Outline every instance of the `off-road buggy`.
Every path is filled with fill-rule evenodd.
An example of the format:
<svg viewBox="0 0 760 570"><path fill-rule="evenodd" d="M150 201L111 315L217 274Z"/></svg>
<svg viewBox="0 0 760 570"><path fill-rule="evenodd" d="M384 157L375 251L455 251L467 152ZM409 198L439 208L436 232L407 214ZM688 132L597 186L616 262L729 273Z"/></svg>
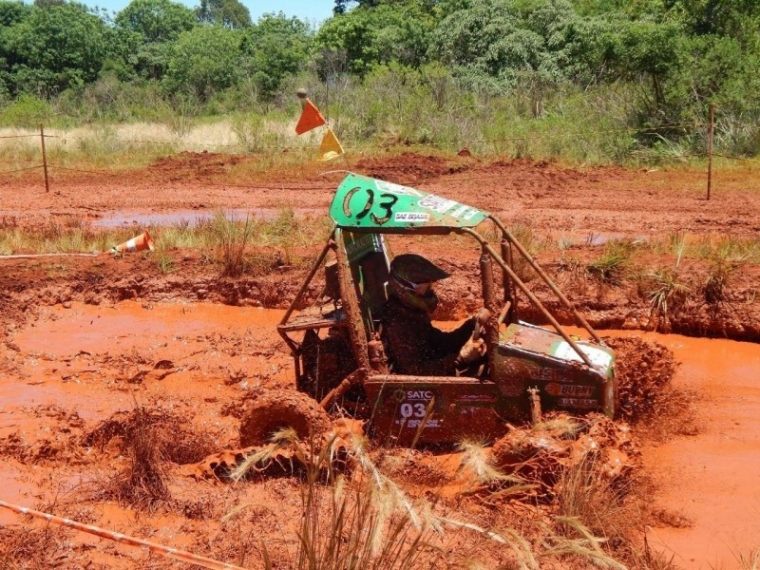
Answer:
<svg viewBox="0 0 760 570"><path fill-rule="evenodd" d="M472 206L404 186L351 173L339 184L329 211L335 225L314 265L277 329L294 354L297 390L310 395L326 409L338 406L345 412L366 420L368 432L383 443L402 445L452 442L466 437L489 441L504 434L506 422L534 418L544 410L564 410L574 413L600 411L612 417L615 403L614 355L531 256L497 217ZM432 377L395 374L380 335L380 311L386 302L391 254L387 238L388 234L441 237L456 234L471 237L480 248L479 267L483 306L493 315L480 332L488 349L481 362L469 366L456 376ZM569 335L518 275L515 262L518 258L539 277L591 338L587 342ZM540 327L519 320L517 299L522 294L550 326ZM491 245L485 235L495 235L498 243ZM322 287L311 306L304 308Z"/></svg>

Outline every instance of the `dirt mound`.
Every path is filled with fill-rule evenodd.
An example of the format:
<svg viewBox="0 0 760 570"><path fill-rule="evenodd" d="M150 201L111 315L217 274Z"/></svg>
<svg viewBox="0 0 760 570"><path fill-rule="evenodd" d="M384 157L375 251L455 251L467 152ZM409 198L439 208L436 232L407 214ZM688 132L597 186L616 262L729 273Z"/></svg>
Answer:
<svg viewBox="0 0 760 570"><path fill-rule="evenodd" d="M172 412L158 408L154 409L133 410L128 412L118 412L102 422L82 439L82 445L97 448L101 451L114 455L125 454L131 443L139 434L141 429L147 428L151 430L152 438L161 458L182 465L195 463L216 450L211 434L197 433L190 425L187 419Z"/></svg>
<svg viewBox="0 0 760 570"><path fill-rule="evenodd" d="M368 176L399 183L409 184L451 173L461 171L462 167L450 167L444 159L433 156L425 156L415 153L407 152L392 158L368 158L360 160L356 165L356 170Z"/></svg>
<svg viewBox="0 0 760 570"><path fill-rule="evenodd" d="M181 474L200 480L228 480L238 478L246 479L284 477L302 473L310 469L319 469L327 480L336 472L346 473L354 465L350 450L354 447L353 441L357 438L364 438L364 433L361 421L342 418L338 418L318 439L314 433L311 441L280 440L276 443L263 446L251 446L240 449L226 450L210 455L194 465L183 466ZM268 415L273 410L271 403L274 398L282 398L277 394L268 393L260 403ZM308 415L314 412L314 406L299 403L298 409L305 410ZM317 411L315 415L320 426L323 419L322 413ZM232 474L244 466L245 473ZM257 411L252 415L260 417ZM299 399L304 395L298 394Z"/></svg>
<svg viewBox="0 0 760 570"><path fill-rule="evenodd" d="M331 423L329 417L316 401L307 395L299 392L280 390L272 390L264 394L252 403L241 422L240 433L240 440L241 446L246 447L265 444L278 429L288 427L293 428L300 439L317 439L328 430Z"/></svg>
<svg viewBox="0 0 760 570"><path fill-rule="evenodd" d="M225 174L231 166L236 165L247 158L243 156L212 153L207 151L199 152L185 151L177 155L172 156L160 157L149 166L150 170L166 177L170 180L197 179Z"/></svg>
<svg viewBox="0 0 760 570"><path fill-rule="evenodd" d="M650 416L664 406L668 397L666 388L671 382L676 366L673 354L670 350L656 342L648 342L636 337L624 338L605 337L604 341L615 351L617 360L615 372L618 385L618 401L616 407L617 417L634 423Z"/></svg>
<svg viewBox="0 0 760 570"><path fill-rule="evenodd" d="M180 474L199 480L213 480L230 481L238 478L246 480L286 477L302 473L307 469L310 458L308 454L304 455L303 450L294 445L290 445L282 448L270 449L259 447L251 447L235 450L226 450L212 455L193 465L183 466ZM236 476L234 472L243 466L246 472Z"/></svg>
<svg viewBox="0 0 760 570"><path fill-rule="evenodd" d="M628 427L623 423L615 422L600 414L593 414L584 418L575 418L562 414L552 414L545 421L529 428L514 429L495 443L492 449L493 463L507 474L516 476L532 487L531 495L542 501L551 500L556 496L568 471L577 468L592 468L599 476L611 482L616 482L627 478L638 461L639 452L631 439Z"/></svg>

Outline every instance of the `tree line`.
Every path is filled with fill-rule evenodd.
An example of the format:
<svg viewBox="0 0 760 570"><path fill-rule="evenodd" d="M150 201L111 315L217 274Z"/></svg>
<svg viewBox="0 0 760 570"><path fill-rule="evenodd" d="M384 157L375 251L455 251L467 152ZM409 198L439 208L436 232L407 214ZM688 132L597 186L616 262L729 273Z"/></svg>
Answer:
<svg viewBox="0 0 760 570"><path fill-rule="evenodd" d="M0 107L22 98L80 100L85 92L107 103L116 90L179 105L191 105L209 114L252 105L277 106L285 82L295 77L310 77L326 86L345 80L358 87L375 75L393 70L402 86L409 76L425 82L435 101L441 85L455 85L463 92L486 98L509 97L519 92L529 100L529 111L535 118L547 117L558 94L625 85L635 93L635 104L626 110L625 124L664 126L693 121L711 103L718 104L727 118L755 125L760 121L760 3L755 0L435 0L335 0L334 15L316 28L302 19L269 13L254 23L239 0L203 0L193 9L173 0L134 0L123 10L113 15L64 0L36 0L31 6L18 1L0 0ZM760 140L753 132L741 134L743 154L756 154Z"/></svg>

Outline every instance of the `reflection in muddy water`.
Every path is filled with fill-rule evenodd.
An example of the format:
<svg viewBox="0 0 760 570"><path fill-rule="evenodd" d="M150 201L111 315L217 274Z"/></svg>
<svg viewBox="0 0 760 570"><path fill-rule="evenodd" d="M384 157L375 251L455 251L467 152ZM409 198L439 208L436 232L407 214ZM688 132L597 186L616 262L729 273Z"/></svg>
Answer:
<svg viewBox="0 0 760 570"><path fill-rule="evenodd" d="M190 210L174 211L162 213L148 212L118 212L98 219L92 222L93 227L114 228L126 226L166 226L185 225L189 227L193 227L213 219L217 212L205 210ZM244 221L248 218L267 221L275 220L283 210L275 208L254 208L252 209L229 209L219 210L227 219L237 221ZM323 214L322 210L302 208L292 210L297 217L319 214Z"/></svg>

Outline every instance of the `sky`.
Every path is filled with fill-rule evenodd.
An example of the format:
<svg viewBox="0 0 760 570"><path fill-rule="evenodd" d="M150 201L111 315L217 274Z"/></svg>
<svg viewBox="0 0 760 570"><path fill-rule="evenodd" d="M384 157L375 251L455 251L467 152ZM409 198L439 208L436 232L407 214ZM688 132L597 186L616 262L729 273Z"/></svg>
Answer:
<svg viewBox="0 0 760 570"><path fill-rule="evenodd" d="M240 0L249 10L252 19L255 23L262 14L269 12L282 12L289 16L295 16L312 24L316 25L331 16L334 5L334 0ZM77 0L91 7L98 6L105 9L109 12L119 12L128 5L130 0ZM199 0L178 0L190 7L199 5Z"/></svg>

